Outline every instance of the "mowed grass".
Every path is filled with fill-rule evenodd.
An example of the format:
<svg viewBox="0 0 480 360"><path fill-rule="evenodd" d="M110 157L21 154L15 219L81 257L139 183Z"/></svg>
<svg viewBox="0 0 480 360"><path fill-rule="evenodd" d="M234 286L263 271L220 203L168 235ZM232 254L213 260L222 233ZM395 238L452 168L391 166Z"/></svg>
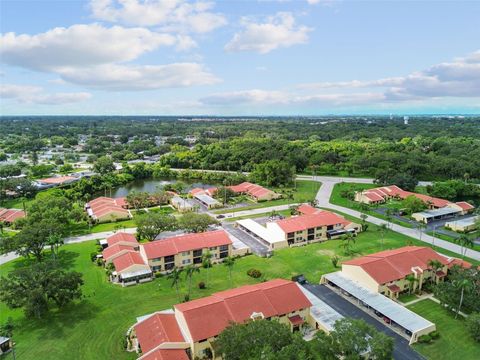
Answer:
<svg viewBox="0 0 480 360"><path fill-rule="evenodd" d="M445 309L440 305L428 299L416 303L407 307L411 310L436 324L437 329L440 334L440 338L429 344L422 344L418 343L413 346L416 350L429 359L450 359L475 360L480 358L480 344L475 342L470 336L465 326L465 319L460 316L456 319L454 313Z"/></svg>
<svg viewBox="0 0 480 360"><path fill-rule="evenodd" d="M268 201L256 203L252 203L252 205L232 209L218 210L214 212L219 214L235 212L254 209L288 204L293 203L303 203L308 202L314 199L321 185L320 182L305 180L296 180L296 188L293 194L293 199L283 198L275 200ZM275 191L280 191L280 189L271 189Z"/></svg>
<svg viewBox="0 0 480 360"><path fill-rule="evenodd" d="M83 288L84 298L59 311L53 310L43 319L26 319L21 310L10 310L4 304L0 304L0 320L2 324L10 315L14 319L18 358L27 360L48 359L134 359L136 355L125 352L122 347L122 339L129 327L135 323L135 317L169 308L179 300L167 277L156 278L153 282L127 288L123 288L108 283L103 269L91 263L89 257L90 252L95 251L96 246L94 241L84 243L67 245L62 248L62 258L67 268L81 272L85 282ZM228 269L222 264L215 265L210 270L203 269L193 277L192 299L206 296L213 292L275 278L290 279L293 275L304 274L313 283L318 283L322 274L335 271L330 259L334 255L340 256L340 262L348 259L382 250L420 243L395 232L387 232L383 247L375 225L370 224L369 230L359 235L353 248L354 254L346 256L340 247L341 241L336 240L276 251L273 257L266 259L252 255L237 259L233 269L233 283L229 282ZM25 265L25 261L20 259L0 266L0 274L4 276L14 269ZM249 268L259 269L263 274L262 279L252 279L245 274ZM198 289L197 283L205 280L209 270L209 282L207 290ZM182 274L181 296L187 293L187 284Z"/></svg>

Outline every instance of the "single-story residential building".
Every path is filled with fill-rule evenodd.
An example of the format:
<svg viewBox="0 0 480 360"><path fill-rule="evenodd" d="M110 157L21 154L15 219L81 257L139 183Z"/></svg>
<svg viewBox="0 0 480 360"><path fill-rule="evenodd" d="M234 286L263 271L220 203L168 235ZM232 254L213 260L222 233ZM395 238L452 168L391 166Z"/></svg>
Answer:
<svg viewBox="0 0 480 360"><path fill-rule="evenodd" d="M465 218L448 222L445 225L446 228L448 228L453 231L465 233L476 230L477 228L476 222L480 220L480 216L473 216L471 217Z"/></svg>
<svg viewBox="0 0 480 360"><path fill-rule="evenodd" d="M342 274L353 280L358 282L364 287L374 292L380 293L393 299L397 299L400 293L410 291L421 290L426 281L432 280L436 282L442 281L447 276L449 268L452 266L452 259L438 253L429 247L409 246L401 248L383 251L350 260L342 263ZM428 263L432 260L436 260L440 262L442 268L434 269ZM407 279L408 275L413 275L416 280L411 284Z"/></svg>
<svg viewBox="0 0 480 360"><path fill-rule="evenodd" d="M85 205L85 209L89 217L95 222L100 223L111 222L129 219L133 217L127 208L128 206L125 198L119 198L99 197L89 202Z"/></svg>
<svg viewBox="0 0 480 360"><path fill-rule="evenodd" d="M207 195L211 197L213 197L217 191L219 189L216 187L212 187L204 189L202 188L192 188L194 189L190 190L189 195L191 195L193 197L196 195L202 194L203 195Z"/></svg>
<svg viewBox="0 0 480 360"><path fill-rule="evenodd" d="M289 218L267 223L266 228L277 237L287 242L289 246L303 245L314 242L323 241L330 239L336 239L348 233L355 235L361 231L361 225L349 221L339 215L329 211L322 210L308 215L293 216Z"/></svg>
<svg viewBox="0 0 480 360"><path fill-rule="evenodd" d="M117 232L116 234L112 235L106 239L108 246L112 246L117 244L120 245L133 246L135 250L138 250L139 244L134 234L132 234L124 232Z"/></svg>
<svg viewBox="0 0 480 360"><path fill-rule="evenodd" d="M237 185L227 187L237 194L243 194L248 195L252 199L256 201L266 201L280 198L282 194L279 194L262 186L248 182L244 182Z"/></svg>
<svg viewBox="0 0 480 360"><path fill-rule="evenodd" d="M132 244L125 245L127 244L117 244L110 246L109 246L102 251L102 255L105 262L105 264L107 264L111 262L116 258L128 252L134 252L138 250L136 249L140 250L139 249L138 245Z"/></svg>
<svg viewBox="0 0 480 360"><path fill-rule="evenodd" d="M53 177L42 179L36 180L35 183L37 187L43 188L50 187L67 185L75 182L80 180L80 178L71 176L55 176L57 177Z"/></svg>
<svg viewBox="0 0 480 360"><path fill-rule="evenodd" d="M216 354L214 343L219 334L233 322L242 323L259 319L269 319L276 320L289 326L292 332L302 329L304 323L313 323L310 314L311 303L296 283L282 279L275 279L266 282L244 286L234 289L218 292L207 297L175 305L172 311L163 311L141 318L133 327L129 336L133 345L143 355L138 359L177 359L184 360L203 357L210 354L216 359L220 359L220 354Z"/></svg>
<svg viewBox="0 0 480 360"><path fill-rule="evenodd" d="M208 209L210 209L222 207L222 204L218 201L212 197L206 194L195 194L193 197L202 204Z"/></svg>
<svg viewBox="0 0 480 360"><path fill-rule="evenodd" d="M7 225L10 225L20 218L24 218L26 213L22 210L18 209L12 209L0 208L0 222L1 222Z"/></svg>
<svg viewBox="0 0 480 360"><path fill-rule="evenodd" d="M227 233L223 230L216 230L199 233L185 234L143 244L140 247L140 253L154 272L166 272L171 271L174 267L181 268L191 264L202 265L203 256L208 250L212 255L211 262L219 262L232 255L232 241Z"/></svg>
<svg viewBox="0 0 480 360"><path fill-rule="evenodd" d="M278 232L271 231L271 229L266 227L251 219L244 219L236 221L237 227L246 232L252 236L258 239L270 249L268 250L276 250L290 246L289 245L285 238L281 236Z"/></svg>
<svg viewBox="0 0 480 360"><path fill-rule="evenodd" d="M170 200L171 205L180 212L186 212L193 211L195 206L188 200L181 197L177 195L174 195Z"/></svg>

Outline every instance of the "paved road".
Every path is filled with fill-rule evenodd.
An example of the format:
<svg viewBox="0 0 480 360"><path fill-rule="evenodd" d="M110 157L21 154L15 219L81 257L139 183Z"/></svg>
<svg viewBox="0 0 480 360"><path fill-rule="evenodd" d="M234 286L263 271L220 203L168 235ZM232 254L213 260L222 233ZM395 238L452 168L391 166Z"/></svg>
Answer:
<svg viewBox="0 0 480 360"><path fill-rule="evenodd" d="M280 211L287 210L292 206L299 205L296 203L292 203L290 204L280 205L268 207L252 209L248 210L240 210L233 213L223 213L222 215L226 218L227 218L256 215L261 214L269 213L273 211ZM217 216L217 218L219 214L210 214L213 216Z"/></svg>
<svg viewBox="0 0 480 360"><path fill-rule="evenodd" d="M327 208L350 215L355 217L360 218L361 212L330 203L330 198L334 185L342 181L347 182L346 179L356 182L359 179L351 178L335 178L317 177L316 181L321 181L322 184L316 196L316 198L319 207ZM433 244L436 246L455 253L461 256L461 247L453 243L422 233L417 230L395 224L391 224L391 229L397 232L424 242L429 244ZM466 256L476 260L480 261L480 252L471 249L467 249ZM385 220L369 215L367 221L378 225L386 223Z"/></svg>
<svg viewBox="0 0 480 360"><path fill-rule="evenodd" d="M252 252L258 255L263 257L267 255L268 251L269 251L267 246L261 243L261 242L245 232L233 226L233 224L224 222L222 225L227 232L235 237L245 244L250 248Z"/></svg>
<svg viewBox="0 0 480 360"><path fill-rule="evenodd" d="M356 306L340 296L324 285L305 285L305 288L325 302L336 311L345 317L365 320L368 323L372 325L378 330L393 338L395 342L393 356L395 360L424 360L424 357L411 348L407 340L392 330L385 324L374 318Z"/></svg>

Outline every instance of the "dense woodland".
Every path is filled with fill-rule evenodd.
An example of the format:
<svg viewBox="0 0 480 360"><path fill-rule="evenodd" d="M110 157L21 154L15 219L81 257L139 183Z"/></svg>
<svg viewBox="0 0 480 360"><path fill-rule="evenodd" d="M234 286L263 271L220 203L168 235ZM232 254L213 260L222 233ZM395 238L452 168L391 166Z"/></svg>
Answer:
<svg viewBox="0 0 480 360"><path fill-rule="evenodd" d="M160 165L184 168L252 171L256 166L269 160L278 160L286 166L295 167L297 173L336 174L385 178L402 173L417 180L439 180L454 179L471 180L480 179L480 117L453 118L449 117L411 117L408 125L404 125L403 118L371 117L272 118L230 119L188 119L141 117L2 117L0 121L0 162L3 154L34 154L52 145L62 145L64 149L69 149L83 141L83 151L89 155L89 161L94 162L98 157L107 154L119 162L142 158L146 156L161 155ZM194 137L196 141L193 145L184 140L186 136ZM164 137L162 144L158 144L155 137ZM72 150L71 161L75 160L76 152Z"/></svg>

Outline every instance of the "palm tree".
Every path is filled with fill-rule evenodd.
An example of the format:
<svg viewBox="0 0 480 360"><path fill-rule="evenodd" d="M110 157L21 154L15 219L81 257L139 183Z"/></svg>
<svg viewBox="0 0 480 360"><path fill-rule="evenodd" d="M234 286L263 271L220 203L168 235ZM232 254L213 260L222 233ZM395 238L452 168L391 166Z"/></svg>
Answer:
<svg viewBox="0 0 480 360"><path fill-rule="evenodd" d="M465 234L463 234L454 240L454 242L461 246L461 250L462 260L463 260L465 256L467 251L467 247L473 248L474 244L473 240L468 236Z"/></svg>
<svg viewBox="0 0 480 360"><path fill-rule="evenodd" d="M409 294L411 294L415 283L419 281L418 280L413 274L408 274L405 278L405 280L407 280L409 284Z"/></svg>
<svg viewBox="0 0 480 360"><path fill-rule="evenodd" d="M177 295L179 302L181 301L180 298L179 292L180 276L182 272L182 270L177 268L178 267L174 267L172 271L167 277L168 279L172 280L172 282L171 287L175 287Z"/></svg>
<svg viewBox="0 0 480 360"><path fill-rule="evenodd" d="M212 265L212 264L211 260L213 256L210 251L207 250L202 256L202 261L203 267L207 269L206 276L206 287L208 287L209 274L209 270Z"/></svg>
<svg viewBox="0 0 480 360"><path fill-rule="evenodd" d="M387 224L383 223L378 227L378 231L380 232L381 236L381 244L383 250L384 246L385 235L388 229L388 228Z"/></svg>
<svg viewBox="0 0 480 360"><path fill-rule="evenodd" d="M387 220L388 224L387 227L390 227L392 225L391 220L392 222L392 218L393 212L391 208L387 208L385 212L385 213Z"/></svg>
<svg viewBox="0 0 480 360"><path fill-rule="evenodd" d="M234 258L229 256L224 261L225 266L227 267L229 271L230 284L231 288L233 285L232 274L232 270L235 263L235 259Z"/></svg>
<svg viewBox="0 0 480 360"><path fill-rule="evenodd" d="M200 268L196 266L192 265L187 265L189 266L185 267L186 280L188 280L188 298L190 298L191 291L192 279L193 274L197 272L198 273L200 272Z"/></svg>
<svg viewBox="0 0 480 360"><path fill-rule="evenodd" d="M422 222L421 222L417 225L417 229L419 232L419 239L421 242L422 238L423 231L426 227L426 224Z"/></svg>
<svg viewBox="0 0 480 360"><path fill-rule="evenodd" d="M105 267L105 270L108 277L110 280L110 278L112 274L115 269L113 262L108 263Z"/></svg>
<svg viewBox="0 0 480 360"><path fill-rule="evenodd" d="M432 272L436 273L438 271L443 267L443 265L439 260L433 259L431 260L429 260L427 264L432 270ZM431 282L433 283L434 280L433 273L431 277Z"/></svg>
<svg viewBox="0 0 480 360"><path fill-rule="evenodd" d="M353 245L356 241L352 234L349 232L346 233L346 234L342 236L342 242L341 247L343 247L346 255L350 255L352 251L351 250L351 246L353 242Z"/></svg>
<svg viewBox="0 0 480 360"><path fill-rule="evenodd" d="M454 284L457 288L461 290L461 294L460 298L459 305L456 312L455 318L457 318L464 300L464 293L465 289L469 289L471 286L471 285L470 281L466 279L462 279L462 280L455 281Z"/></svg>

